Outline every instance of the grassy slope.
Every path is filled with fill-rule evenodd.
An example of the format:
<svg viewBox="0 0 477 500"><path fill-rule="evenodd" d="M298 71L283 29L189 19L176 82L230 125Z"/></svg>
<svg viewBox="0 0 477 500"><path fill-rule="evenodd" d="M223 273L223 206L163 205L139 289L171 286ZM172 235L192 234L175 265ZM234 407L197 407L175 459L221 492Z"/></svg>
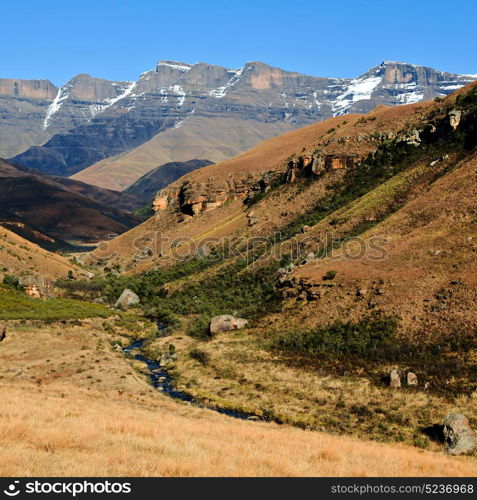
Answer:
<svg viewBox="0 0 477 500"><path fill-rule="evenodd" d="M151 140L127 153L100 161L73 176L73 178L91 184L118 190L122 190L128 187L144 174L161 164L173 161L187 161L193 158L205 158L215 162L221 162L236 155L261 141L286 132L292 129L288 124L281 122L267 124L255 122L251 120L243 121L235 119L222 118L218 120L205 117L196 118L192 116L186 120L180 128L167 130L155 136ZM241 137L241 142L237 143L237 136ZM239 135L237 129L242 129Z"/></svg>
<svg viewBox="0 0 477 500"><path fill-rule="evenodd" d="M314 182L304 180L272 190L252 208L260 222L250 228L247 223L247 208L237 201L178 225L177 216L170 211L117 239L112 245L121 257L127 258L130 246L141 230L162 231L169 237L188 236L196 240L207 237L270 235L284 229L290 242L297 245L331 231L340 239L360 235L367 244L373 236L387 237L388 258L384 261L343 259L339 244L334 259L326 258L299 265L291 276L322 288L322 299L312 302L289 298L282 303L283 310L259 320L252 335L243 339L224 334L209 344L202 343L192 346L177 340L181 353L178 369L182 382L192 394L226 406L251 409L294 423L361 435L371 423L378 431L367 433L377 439L389 439L433 447L420 431L421 427L439 422L447 411L455 408L474 415L475 349L468 342L475 331L475 198L475 155L457 146L458 139L407 151L384 150L379 163L371 162L371 175L367 177L358 171L356 179L364 189L336 191L336 186L346 184L346 173L331 172ZM394 367L388 360L380 363L338 361L331 365L320 359L311 361L293 355L267 354L261 339L297 327L304 331L339 320L358 321L368 316L372 309L400 317L400 342L412 349L429 350L430 358L408 356L397 361L401 370L412 369L419 374L420 388L414 392L390 393L379 379ZM381 143L378 137L373 146L359 141L351 145L337 140L348 135L413 129L429 112L445 120L446 109L454 105L455 95L444 102L377 110L370 118L347 117L346 123L335 120L286 135L282 143L270 141L228 162L203 169L186 177L198 181L212 175L218 177L235 168L247 174L259 166L265 170L284 163L292 148L302 154L320 149L332 133L334 140L327 147L336 152L352 152L355 147L364 155ZM172 305L184 315L205 312L232 312L234 292L237 306L247 313L243 301L255 298L233 280L223 280L222 265L216 268L191 270L191 278L167 284L172 293L160 301L162 306ZM191 348L204 350L214 362L203 367L187 355ZM136 270L168 263L166 255L138 264ZM228 292L220 299L206 291L214 280ZM338 271L332 287L322 277L331 269ZM312 223L313 228L305 234L300 233L303 225ZM326 387L324 391L308 389L314 385ZM303 387L296 380L309 380ZM429 385L429 393L423 390L424 383ZM357 298L357 289L366 291ZM307 250L320 250L312 244ZM316 402L323 409L314 411ZM433 412L423 411L430 404Z"/></svg>
<svg viewBox="0 0 477 500"><path fill-rule="evenodd" d="M0 279L6 273L21 276L31 275L40 276L50 279L54 279L66 276L70 270L75 274L82 273L79 269L62 256L47 251L5 228L0 226Z"/></svg>
<svg viewBox="0 0 477 500"><path fill-rule="evenodd" d="M29 297L23 293L9 288L0 286L0 320L19 319L55 320L66 319L76 319L94 317L108 317L111 313L109 309L102 305L98 304L92 304L69 299L34 299Z"/></svg>
<svg viewBox="0 0 477 500"><path fill-rule="evenodd" d="M83 321L81 326L71 323L38 327L30 325L12 326L0 349L0 390L2 394L2 427L0 431L0 475L5 476L301 476L473 476L477 473L475 460L470 458L449 457L401 445L391 446L270 424L240 421L172 401L153 390L141 374L122 355L111 348L111 344L126 342L117 333L105 332L101 322ZM127 331L115 326L116 331Z"/></svg>

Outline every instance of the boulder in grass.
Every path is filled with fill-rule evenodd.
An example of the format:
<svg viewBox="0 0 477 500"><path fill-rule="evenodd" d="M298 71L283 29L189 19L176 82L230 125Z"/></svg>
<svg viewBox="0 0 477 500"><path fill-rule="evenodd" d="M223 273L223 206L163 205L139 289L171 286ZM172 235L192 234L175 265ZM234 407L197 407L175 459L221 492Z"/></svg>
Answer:
<svg viewBox="0 0 477 500"><path fill-rule="evenodd" d="M408 372L407 375L407 385L410 386L418 386L418 379L417 375L412 372Z"/></svg>
<svg viewBox="0 0 477 500"><path fill-rule="evenodd" d="M456 414L450 414L443 420L443 432L446 445L446 453L453 455L458 455L470 453L477 450L477 433L472 429L466 416L462 414L454 413Z"/></svg>
<svg viewBox="0 0 477 500"><path fill-rule="evenodd" d="M389 379L389 386L392 388L400 388L401 386L401 381L400 376L398 370L394 369L390 372Z"/></svg>
<svg viewBox="0 0 477 500"><path fill-rule="evenodd" d="M215 335L219 333L228 331L237 330L244 328L249 324L248 320L241 318L237 318L232 315L220 315L212 318L209 329L210 335Z"/></svg>
<svg viewBox="0 0 477 500"><path fill-rule="evenodd" d="M138 296L131 290L129 289L125 289L122 293L120 297L118 299L115 304L115 307L123 307L121 308L126 309L129 307L139 304L140 300Z"/></svg>

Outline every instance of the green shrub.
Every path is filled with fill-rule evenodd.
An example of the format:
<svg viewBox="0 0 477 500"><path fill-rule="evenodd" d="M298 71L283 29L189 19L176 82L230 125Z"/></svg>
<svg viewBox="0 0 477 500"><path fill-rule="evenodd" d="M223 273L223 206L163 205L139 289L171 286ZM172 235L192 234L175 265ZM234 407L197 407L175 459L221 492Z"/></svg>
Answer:
<svg viewBox="0 0 477 500"><path fill-rule="evenodd" d="M337 271L333 270L328 270L323 278L325 280L332 280L336 277L337 273Z"/></svg>
<svg viewBox="0 0 477 500"><path fill-rule="evenodd" d="M193 359L197 361L205 366L209 365L210 361L210 357L208 353L202 350L198 349L194 349L190 351L189 356Z"/></svg>
<svg viewBox="0 0 477 500"><path fill-rule="evenodd" d="M13 275L6 274L3 279L3 284L4 284L9 287L13 288L17 290L23 290L23 288L20 282L19 278Z"/></svg>
<svg viewBox="0 0 477 500"><path fill-rule="evenodd" d="M350 355L368 359L384 359L393 358L397 353L397 344L395 336L397 325L397 319L375 315L364 319L357 323L347 322L336 322L330 326L317 328L309 331L294 330L278 336L272 341L271 346L279 349L320 358L333 359L343 355Z"/></svg>
<svg viewBox="0 0 477 500"><path fill-rule="evenodd" d="M187 334L192 337L203 340L206 340L210 338L209 332L209 328L211 319L211 317L207 315L202 315L190 323L187 329Z"/></svg>
<svg viewBox="0 0 477 500"><path fill-rule="evenodd" d="M0 287L0 319L28 319L51 320L74 319L80 319L92 317L107 317L111 314L110 310L103 305L77 301L70 299L49 299L45 300L33 299L21 292L8 287Z"/></svg>

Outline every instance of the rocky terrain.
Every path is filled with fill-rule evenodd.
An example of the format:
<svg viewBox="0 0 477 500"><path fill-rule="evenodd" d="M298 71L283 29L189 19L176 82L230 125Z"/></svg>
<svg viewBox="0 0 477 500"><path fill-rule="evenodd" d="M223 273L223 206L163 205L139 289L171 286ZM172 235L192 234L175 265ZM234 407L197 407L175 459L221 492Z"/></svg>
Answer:
<svg viewBox="0 0 477 500"><path fill-rule="evenodd" d="M135 472L166 475L226 474L315 475L475 475L477 446L477 353L476 208L477 84L472 83L446 97L399 106L377 106L369 114L348 113L272 138L233 158L190 171L161 190L153 201L154 216L94 251L75 256L74 263L54 258L4 229L0 235L0 255L8 259L8 269L25 279L50 262L56 266L49 270L57 297L39 301L34 287L22 291L4 267L1 288L1 355L5 360L1 383L8 388L8 430L2 440L9 458L0 462L0 469L10 475L27 469L32 474L51 473L51 462L44 458L55 450L55 474L131 474L131 463L138 465ZM49 176L5 162L1 187L18 178L24 193L34 192L24 182L44 177L49 201L73 194ZM243 441L261 439L267 447L254 454L250 471L250 453L243 454ZM133 461L115 459L123 448L140 451ZM46 426L44 404L59 418ZM212 464L197 455L197 435ZM28 214L45 213L39 204L28 209ZM158 453L173 457L157 466ZM223 454L223 435L228 438L227 460ZM191 403L187 405L170 400L169 396ZM24 217L17 203L16 218ZM33 398L42 399L41 412ZM97 211L90 217L101 222Z"/></svg>
<svg viewBox="0 0 477 500"><path fill-rule="evenodd" d="M475 312L477 285L475 278L476 198L477 86L474 82L444 98L398 106L379 106L367 114L348 113L271 139L231 159L190 172L160 191L153 204L156 216L111 241L107 250L84 257L97 270L113 267L123 276L107 280L109 300L114 302L125 287L137 294L144 311L171 325L168 335L147 345L148 356L158 356L166 343L173 343L179 355L172 368L179 383L197 400L301 427L402 442L439 450L447 438L430 432L449 414L463 414L475 430L476 345L477 319ZM211 335L216 317L248 320L248 327Z"/></svg>
<svg viewBox="0 0 477 500"><path fill-rule="evenodd" d="M356 112L368 112L379 104L395 105L411 103L445 95L475 79L475 75L456 75L406 63L386 62L353 79L321 78L289 72L255 61L234 70L203 63L194 64L160 61L154 69L143 73L136 82L109 82L80 74L58 90L47 82L28 85L43 85L44 91L24 91L32 108L31 114L14 112L14 104L21 99L18 88L28 87L26 83L19 82L1 85L0 106L5 106L4 117L5 134L1 135L0 150L9 155L15 151L14 160L50 174L71 176L89 183L120 190L125 189L141 176L159 165L172 161L187 161L193 158L204 158L217 163L235 155L270 137L334 116ZM17 128L22 139L8 139Z"/></svg>
<svg viewBox="0 0 477 500"><path fill-rule="evenodd" d="M33 145L40 145L57 133L63 132L88 121L96 115L103 111L125 93L131 84L127 82L113 82L92 77L88 75L77 75L59 89L47 80L26 80L0 79L0 115L2 119L2 125L0 129L0 157L9 157L20 153Z"/></svg>

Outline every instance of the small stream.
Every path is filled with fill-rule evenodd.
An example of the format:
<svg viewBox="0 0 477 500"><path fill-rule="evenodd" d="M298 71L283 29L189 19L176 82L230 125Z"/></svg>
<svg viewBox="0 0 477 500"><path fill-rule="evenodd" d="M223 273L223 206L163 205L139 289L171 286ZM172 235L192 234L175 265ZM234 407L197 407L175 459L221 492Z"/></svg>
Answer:
<svg viewBox="0 0 477 500"><path fill-rule="evenodd" d="M123 352L146 365L148 370L147 374L153 387L174 399L194 404L196 406L209 409L228 416L244 420L256 420L260 419L256 415L218 407L206 405L197 400L190 395L184 392L178 391L175 387L174 381L165 368L161 367L158 362L145 357L140 351L144 344L144 340L135 340L128 346L123 348ZM132 352L136 350L139 351L138 353Z"/></svg>

